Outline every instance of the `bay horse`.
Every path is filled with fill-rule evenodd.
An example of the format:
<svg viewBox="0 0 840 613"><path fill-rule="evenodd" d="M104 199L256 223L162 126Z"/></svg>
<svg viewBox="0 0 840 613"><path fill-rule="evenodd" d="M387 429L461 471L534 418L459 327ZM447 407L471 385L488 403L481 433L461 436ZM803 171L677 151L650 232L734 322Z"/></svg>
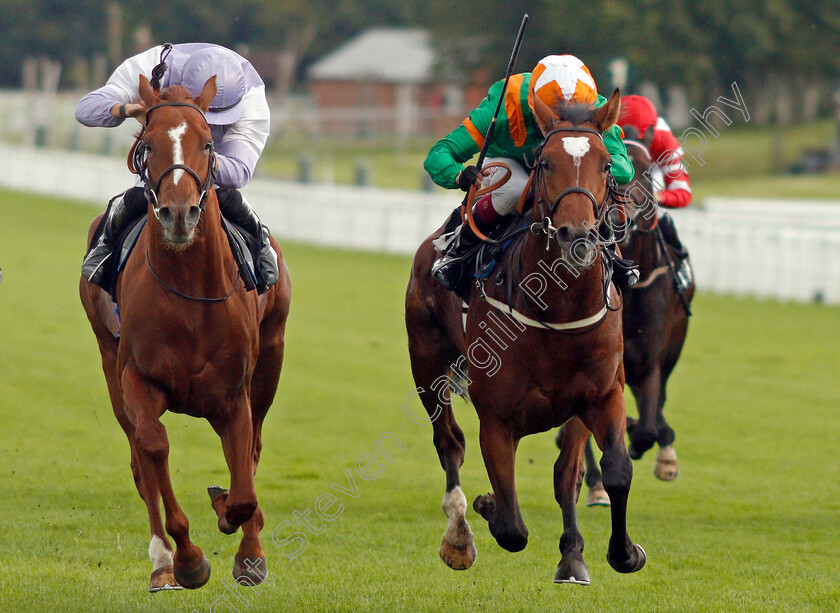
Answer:
<svg viewBox="0 0 840 613"><path fill-rule="evenodd" d="M243 537L235 557L233 576L241 583L255 585L266 577L265 555L258 535L265 522L255 492L254 477L260 455L262 423L275 395L283 359L285 326L290 304L290 281L279 245L272 239L281 273L279 282L262 295L245 291L222 222L215 190L213 145L205 114L217 88L213 76L194 100L183 86L173 86L159 92L141 75L139 91L145 110L146 125L137 142L146 154L142 170L149 202L147 221L119 279L116 292L120 319L118 328L110 295L81 277L80 298L97 339L110 398L116 418L128 437L135 485L148 510L151 532L149 555L153 563L149 591L201 587L209 580L211 566L199 547L190 540L189 523L173 492L168 465L169 442L160 418L165 411L206 418L220 437L231 478L229 491L220 487L208 488L221 532L232 534L242 525ZM101 215L91 225L88 242L92 237ZM159 510L163 498L165 526ZM174 552L166 533L175 541Z"/></svg>
<svg viewBox="0 0 840 613"><path fill-rule="evenodd" d="M598 109L574 106L551 109L535 98L538 123L544 136L533 177L535 204L527 215L530 225L517 235L489 279L472 287L467 306L432 279L430 270L436 254L432 241L441 235L442 227L425 240L416 253L406 296L406 318L411 366L417 392L432 422L434 443L447 480L442 505L449 522L439 552L445 564L458 571L471 567L477 556L473 534L465 516L468 502L460 486L459 470L465 455L465 437L454 416L450 400L451 372L467 380L469 394L480 420L480 446L493 492L476 498L472 508L488 521L490 532L503 548L516 553L527 545L528 531L521 517L514 479L515 452L521 437L565 425L563 447L554 468L554 495L562 510L564 529L560 542L561 557L554 582L590 584L575 509L583 475L582 452L591 431L602 451L603 482L612 499L612 528L607 557L612 568L623 573L639 571L645 563L645 552L629 538L626 528L626 504L632 477L632 464L625 445L624 371L620 305L617 289L611 284L603 248L590 240L597 232L610 198L610 158L601 135L617 118L621 99L617 90L607 104ZM464 360L469 364L468 376L462 371Z"/></svg>
<svg viewBox="0 0 840 613"><path fill-rule="evenodd" d="M654 466L655 477L669 482L679 475L678 459L673 444L675 434L663 414L667 382L680 356L687 334L690 303L695 291L693 280L684 294L685 305L676 288L665 244L657 227L657 207L652 198L653 188L651 170L654 163L647 148L637 140L626 139L625 143L635 171L634 180L623 188L627 223L623 224L623 237L620 244L623 255L634 261L640 268L640 280L625 294L623 313L625 379L636 400L639 414L638 420L628 417L629 452L632 459L640 459L656 442L659 446ZM609 504L590 444L586 448L586 482L590 490L588 504Z"/></svg>

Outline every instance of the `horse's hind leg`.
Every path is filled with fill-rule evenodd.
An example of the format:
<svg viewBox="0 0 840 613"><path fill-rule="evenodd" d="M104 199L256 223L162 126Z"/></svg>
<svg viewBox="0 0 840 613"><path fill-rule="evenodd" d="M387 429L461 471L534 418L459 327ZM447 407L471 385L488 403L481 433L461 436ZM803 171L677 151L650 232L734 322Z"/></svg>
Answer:
<svg viewBox="0 0 840 613"><path fill-rule="evenodd" d="M624 441L626 426L623 393L620 385L616 384L614 388L606 398L603 406L593 408L582 416L585 424L593 434L603 453L601 464L604 486L611 500L611 509L612 529L607 556L608 561L613 568L619 572L626 573L638 571L644 566L646 558L644 550L632 541L626 529L626 515L627 501L632 480L633 466Z"/></svg>
<svg viewBox="0 0 840 613"><path fill-rule="evenodd" d="M589 490L586 502L587 506L610 506L609 497L603 486L602 480L602 476L597 464L592 447L591 436L587 441L584 450L585 471L584 480ZM562 440L564 435L565 427L559 428L555 441L559 449L562 449Z"/></svg>
<svg viewBox="0 0 840 613"><path fill-rule="evenodd" d="M439 553L442 560L452 569L463 570L470 568L477 557L473 534L465 516L467 508L467 500L460 486L459 469L463 463L465 451L465 438L455 419L451 404L448 372L458 355L445 335L421 307L408 305L406 312L406 321L409 337L409 354L417 392L432 424L434 444L446 477L446 492L442 501L443 510L448 519L448 525L443 537ZM412 420L419 421L421 417L415 414L410 401L413 394L407 399L405 408Z"/></svg>
<svg viewBox="0 0 840 613"><path fill-rule="evenodd" d="M554 485L555 497L562 510L564 530L559 546L562 557L554 579L554 583L570 583L589 585L590 581L587 568L583 559L584 541L577 524L576 506L579 496L583 473L583 468L581 463L584 447L588 446L589 432L579 418L574 417L561 428L560 454L554 466Z"/></svg>
<svg viewBox="0 0 840 613"><path fill-rule="evenodd" d="M679 470L677 454L673 447L673 442L675 439L675 432L669 425L665 419L663 411L666 397L666 390L667 378L663 377L657 414L657 442L659 446L654 465L654 473L657 478L666 481L671 481L675 479L679 476Z"/></svg>
<svg viewBox="0 0 840 613"><path fill-rule="evenodd" d="M165 408L165 398L162 393L145 383L130 365L123 373L123 391L127 406L133 408L135 417L134 442L143 491L142 496L147 507L153 536L149 552L156 569L172 566L177 584L189 589L201 587L210 579L210 565L200 548L193 544L189 537L189 522L175 498L169 475L168 462L169 445L166 431L159 419ZM173 558L168 542L157 534L163 534L163 526L159 505L162 496L166 518L166 530L176 543L176 550ZM155 579L154 572L151 579L154 585Z"/></svg>
<svg viewBox="0 0 840 613"><path fill-rule="evenodd" d="M649 369L641 380L630 386L638 406L639 418L630 431L630 442L629 453L631 458L635 460L640 459L646 451L650 449L657 440L658 429L657 424L657 414L661 408L660 400L662 388L662 378L661 369L657 364Z"/></svg>

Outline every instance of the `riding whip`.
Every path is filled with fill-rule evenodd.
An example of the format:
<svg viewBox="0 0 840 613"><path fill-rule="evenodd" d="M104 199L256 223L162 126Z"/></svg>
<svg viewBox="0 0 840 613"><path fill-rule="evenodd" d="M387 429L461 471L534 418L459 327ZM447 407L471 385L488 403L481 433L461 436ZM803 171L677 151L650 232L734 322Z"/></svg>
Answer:
<svg viewBox="0 0 840 613"><path fill-rule="evenodd" d="M481 149L476 166L479 171L481 169L490 143L493 137L497 120L500 110L505 98L505 93L510 78L513 72L515 63L519 53L521 43L526 25L530 16L526 13L523 17L514 45L505 77L501 95L498 102L492 119L485 136L484 143Z"/></svg>
<svg viewBox="0 0 840 613"><path fill-rule="evenodd" d="M159 90L161 85L160 81L164 75L167 68L165 61L168 57L173 47L172 43L164 43L163 47L161 51L160 60L159 64L152 70L152 79L149 81L153 89Z"/></svg>
<svg viewBox="0 0 840 613"><path fill-rule="evenodd" d="M521 22L508 65L501 93L492 119L486 133L476 166L477 170L481 170L490 144L492 141L498 116L505 98L506 90L518 56L525 28L529 19L529 15L525 13ZM475 186L471 186L463 202L462 219L467 222L475 235L484 242L495 242L478 229L473 218L473 204L475 197L480 193L489 193L507 180L510 176L510 170L507 168L507 177L502 181L477 192Z"/></svg>

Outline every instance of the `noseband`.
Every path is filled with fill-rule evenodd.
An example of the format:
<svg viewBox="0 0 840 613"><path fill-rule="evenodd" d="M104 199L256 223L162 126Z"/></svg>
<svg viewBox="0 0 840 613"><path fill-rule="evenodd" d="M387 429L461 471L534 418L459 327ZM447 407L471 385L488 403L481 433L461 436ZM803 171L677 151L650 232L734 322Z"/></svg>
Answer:
<svg viewBox="0 0 840 613"><path fill-rule="evenodd" d="M146 122L134 146L131 156L133 168L130 169L139 175L144 185L144 189L147 200L152 204L155 216L159 218L159 206L157 193L164 178L170 173L176 170L183 170L196 181L200 193L198 205L201 211L204 211L206 204L206 195L215 183L216 171L214 164L213 145L212 140L209 144L209 150L207 176L203 182L195 171L190 167L184 164L172 164L163 170L153 185L148 173L148 165L146 156L150 148L144 137L151 112L159 107L185 107L197 110L206 121L206 117L203 111L194 104L182 102L162 102L149 107L145 112Z"/></svg>

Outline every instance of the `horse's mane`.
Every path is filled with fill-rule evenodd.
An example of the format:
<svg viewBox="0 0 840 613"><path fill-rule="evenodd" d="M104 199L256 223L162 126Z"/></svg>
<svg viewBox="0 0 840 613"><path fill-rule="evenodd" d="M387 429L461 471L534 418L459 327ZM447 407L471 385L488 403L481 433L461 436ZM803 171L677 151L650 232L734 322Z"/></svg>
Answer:
<svg viewBox="0 0 840 613"><path fill-rule="evenodd" d="M568 121L577 126L593 121L595 116L596 110L592 105L575 103L566 103L560 102L551 109L560 121Z"/></svg>

